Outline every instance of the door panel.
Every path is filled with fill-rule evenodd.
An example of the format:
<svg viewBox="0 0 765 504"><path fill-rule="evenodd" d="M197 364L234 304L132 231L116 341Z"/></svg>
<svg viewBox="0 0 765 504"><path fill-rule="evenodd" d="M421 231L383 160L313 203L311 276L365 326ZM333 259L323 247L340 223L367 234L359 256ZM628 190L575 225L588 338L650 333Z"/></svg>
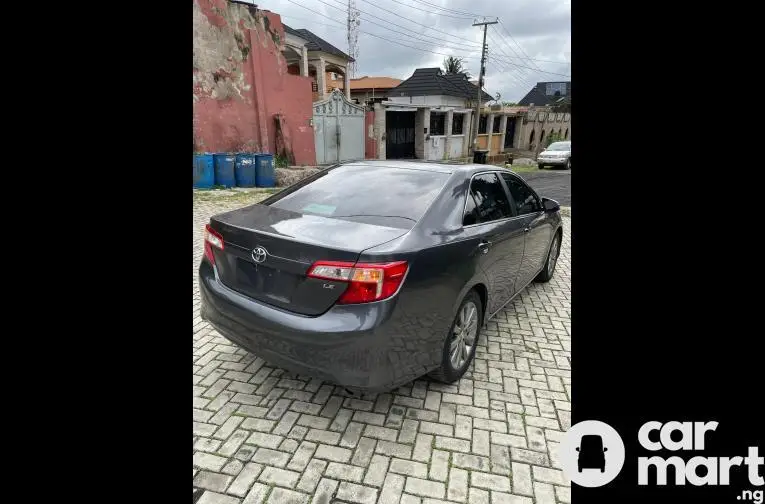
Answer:
<svg viewBox="0 0 765 504"><path fill-rule="evenodd" d="M534 214L526 215L521 218L524 228L527 229L523 259L518 279L519 288L531 282L543 266L546 261L549 248L552 236L552 226L546 218L544 212L539 212Z"/></svg>
<svg viewBox="0 0 765 504"><path fill-rule="evenodd" d="M341 130L340 156L339 161L354 160L364 159L364 128L363 123L364 119L362 115L346 115L340 115L340 132Z"/></svg>
<svg viewBox="0 0 765 504"><path fill-rule="evenodd" d="M335 116L326 116L324 119L324 142L325 162L328 163L336 162L339 160L338 156L339 152L338 148L339 138L338 118Z"/></svg>
<svg viewBox="0 0 765 504"><path fill-rule="evenodd" d="M316 160L317 164L321 165L326 163L326 156L324 146L324 116L314 116L315 147L316 151Z"/></svg>
<svg viewBox="0 0 765 504"><path fill-rule="evenodd" d="M523 259L517 283L519 288L531 282L544 265L551 241L553 228L542 208L541 201L536 193L518 176L510 173L503 173L502 177L510 193L515 212L519 215L524 227L526 238Z"/></svg>
<svg viewBox="0 0 765 504"><path fill-rule="evenodd" d="M488 288L490 293L487 314L492 314L503 306L510 298L514 296L519 285L519 275L521 271L525 240L524 233L524 219L507 219L499 223L490 231L485 234L485 239L491 242L490 249L486 259L482 264L490 284Z"/></svg>
<svg viewBox="0 0 765 504"><path fill-rule="evenodd" d="M511 205L504 187L496 173L492 172L477 175L471 180L470 193L466 205L466 213L462 224L472 226L480 230L481 237L480 264L487 278L489 297L486 313L491 314L507 302L516 292L517 279L522 263L525 239L523 219L514 218Z"/></svg>

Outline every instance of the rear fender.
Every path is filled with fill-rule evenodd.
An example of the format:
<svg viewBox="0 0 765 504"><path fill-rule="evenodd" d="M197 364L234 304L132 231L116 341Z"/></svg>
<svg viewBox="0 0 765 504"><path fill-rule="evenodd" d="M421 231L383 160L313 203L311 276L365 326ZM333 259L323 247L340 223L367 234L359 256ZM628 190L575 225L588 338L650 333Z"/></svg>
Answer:
<svg viewBox="0 0 765 504"><path fill-rule="evenodd" d="M452 316L456 315L459 306L468 292L480 285L484 286L486 296L483 308L483 322L485 322L487 315L486 308L489 304L488 282L488 279L482 269L479 268L476 273L463 287L456 298L452 308Z"/></svg>

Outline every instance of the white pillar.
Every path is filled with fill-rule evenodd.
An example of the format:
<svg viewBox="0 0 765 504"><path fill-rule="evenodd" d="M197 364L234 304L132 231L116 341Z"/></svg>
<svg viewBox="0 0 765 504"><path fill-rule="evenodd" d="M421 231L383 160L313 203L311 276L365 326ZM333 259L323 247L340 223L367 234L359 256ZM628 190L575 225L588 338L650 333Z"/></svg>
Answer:
<svg viewBox="0 0 765 504"><path fill-rule="evenodd" d="M346 98L350 101L351 95L350 83L350 79L347 66L344 69L344 89Z"/></svg>
<svg viewBox="0 0 765 504"><path fill-rule="evenodd" d="M300 67L301 75L307 77L309 74L307 52L306 46L301 46L301 54Z"/></svg>
<svg viewBox="0 0 765 504"><path fill-rule="evenodd" d="M379 103L374 103L374 110L375 114L374 123L374 131L377 150L377 159L386 159L386 139L385 135L386 131L386 108Z"/></svg>
<svg viewBox="0 0 765 504"><path fill-rule="evenodd" d="M504 152L505 148L504 145L505 145L507 125L508 115L502 114L500 122L500 141L499 152Z"/></svg>
<svg viewBox="0 0 765 504"><path fill-rule="evenodd" d="M326 66L324 58L320 58L317 67L317 83L319 96L319 100L322 100L326 98Z"/></svg>
<svg viewBox="0 0 765 504"><path fill-rule="evenodd" d="M472 121L473 111L467 111L463 117L463 148L462 157L469 157L469 152L470 146Z"/></svg>
<svg viewBox="0 0 765 504"><path fill-rule="evenodd" d="M494 113L489 113L487 117L487 125L486 129L487 137L487 145L486 150L489 150L489 155L494 155L491 151L492 143L493 127L495 115Z"/></svg>
<svg viewBox="0 0 765 504"><path fill-rule="evenodd" d="M445 133L446 136L444 148L445 150L445 159L448 159L450 156L452 142L453 110L447 110L446 118Z"/></svg>

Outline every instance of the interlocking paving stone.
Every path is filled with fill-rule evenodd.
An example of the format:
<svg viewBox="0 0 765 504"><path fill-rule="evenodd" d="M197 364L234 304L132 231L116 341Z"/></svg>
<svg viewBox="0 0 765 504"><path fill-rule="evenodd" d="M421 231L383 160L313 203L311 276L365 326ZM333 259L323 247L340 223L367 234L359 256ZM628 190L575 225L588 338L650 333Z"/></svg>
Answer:
<svg viewBox="0 0 765 504"><path fill-rule="evenodd" d="M472 365L460 382L445 385L424 377L391 392L350 397L343 389L314 378L290 374L229 342L199 317L198 265L202 257L203 228L210 216L248 204L242 200L207 199L194 202L193 305L193 387L194 486L203 492L197 504L329 504L331 499L368 504L435 504L452 503L521 504L570 503L570 484L560 470L557 447L571 422L570 249L570 218L564 218L564 239L554 279L546 284L531 284L483 327Z"/></svg>

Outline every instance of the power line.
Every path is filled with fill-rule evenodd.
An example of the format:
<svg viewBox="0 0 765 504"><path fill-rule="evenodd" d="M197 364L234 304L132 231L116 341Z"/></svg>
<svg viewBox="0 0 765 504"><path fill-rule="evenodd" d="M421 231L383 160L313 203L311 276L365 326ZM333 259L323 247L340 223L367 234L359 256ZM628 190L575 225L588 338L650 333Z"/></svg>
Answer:
<svg viewBox="0 0 765 504"><path fill-rule="evenodd" d="M427 29L430 29L447 35L476 45L481 45L476 42L469 39L457 36L445 31L436 29L431 26L426 25L412 20L408 18L402 16L398 13L383 8L379 6L374 4L368 0L361 0L364 2L374 6L379 9L392 14L400 18L423 27Z"/></svg>
<svg viewBox="0 0 765 504"><path fill-rule="evenodd" d="M419 11L446 17L457 19L465 20L472 19L474 16L457 15L441 13L442 12L435 12L424 9L407 4L402 2L398 0L390 0L396 3L406 6Z"/></svg>
<svg viewBox="0 0 765 504"><path fill-rule="evenodd" d="M362 13L372 17L401 28L415 34L430 38L442 44L443 47L451 49L464 49L464 47L452 47L444 45L448 43L455 44L460 44L456 41L446 41L440 38L429 35L418 33L412 29L389 21L386 19L365 12L358 9L357 10ZM407 33L392 29L385 25L364 18L368 22L381 27L392 32L404 35L420 41L429 42L429 41L410 35ZM328 3L323 0L316 0L326 5L342 11L344 9ZM340 0L332 0L339 4Z"/></svg>
<svg viewBox="0 0 765 504"><path fill-rule="evenodd" d="M525 88L532 86L525 80L519 76L512 72L505 66L490 55L488 59L489 64L490 64L497 70L500 75L506 75L512 79L513 79L515 83Z"/></svg>
<svg viewBox="0 0 765 504"><path fill-rule="evenodd" d="M285 14L286 15L280 15L281 18L288 18L292 20L299 21L316 24L321 26L325 26L335 28L337 28L339 24L341 27L345 25L341 22L333 20L336 24L320 23L312 19L303 18Z"/></svg>
<svg viewBox="0 0 765 504"><path fill-rule="evenodd" d="M476 55L453 54L449 54L404 44L398 41L387 38L374 33L368 32L363 30L359 30L360 33L367 35L408 48L443 56L455 56L464 58L468 60ZM286 0L289 2L320 16L337 23L335 19L292 0ZM502 62L521 68L535 70L535 69L510 62L504 61ZM561 74L553 72L542 71L542 72L560 76L569 77L568 75ZM320 2L332 7L334 6L320 0ZM423 42L429 43L430 42L419 39ZM386 29L391 30L390 28L384 27ZM416 38L409 35L410 38ZM401 28L407 29L405 26ZM471 48L463 48L470 50ZM448 49L452 47L445 47ZM396 31L394 32L401 33Z"/></svg>
<svg viewBox="0 0 765 504"><path fill-rule="evenodd" d="M559 64L565 64L565 62L559 61L545 60L529 58L529 57L524 58L520 56L515 52L517 58L521 60L539 61L540 62ZM440 15L439 13L431 12L403 3L398 0L390 0L392 1L419 11L429 13ZM377 19L379 19L395 26L398 26L406 30L416 33L415 31L409 28L401 26L391 22L386 19L366 13L369 15ZM428 35L417 33L420 35L430 38L442 43L455 43L457 42L444 40L444 39ZM398 33L402 33L391 29L386 26L380 25L371 21L368 21L379 26L385 29ZM443 47L453 49L463 49L463 47L452 47L443 45ZM470 19L465 17L457 17L457 19ZM404 17L398 16L415 23L417 23ZM514 58L506 54L504 55L509 58ZM429 5L433 5L426 2L421 2ZM476 42L471 42L476 45L480 45ZM332 0L336 2L339 2L339 0ZM323 3L325 3L321 0L318 0ZM361 0L366 2L368 0ZM511 46L510 49L514 51ZM363 13L365 11L359 11ZM462 40L468 40L467 38ZM507 44L504 40L502 41ZM500 34L500 39L502 38ZM409 36L412 38L417 38L413 37Z"/></svg>
<svg viewBox="0 0 765 504"><path fill-rule="evenodd" d="M444 56L456 56L453 54L448 54L429 50L407 45L391 39L369 32L362 30L358 31L363 34L368 35L405 47L421 51L439 55ZM287 0L287 1L316 14L325 18L335 21L334 19L310 8L298 3L293 0ZM465 61L470 61L471 56L456 55L465 58Z"/></svg>
<svg viewBox="0 0 765 504"><path fill-rule="evenodd" d="M535 71L536 72L544 73L552 75L561 76L570 78L570 75L554 72L543 70L536 64L534 68L518 64L507 60L503 60L506 64L512 65L516 67ZM513 51L519 59L527 59L533 62L534 60L530 58L521 58L516 51L503 40L509 49ZM508 58L510 58L509 54L508 56L499 46L500 51ZM556 62L559 64L566 64L563 62Z"/></svg>
<svg viewBox="0 0 765 504"><path fill-rule="evenodd" d="M461 14L470 17L480 17L482 18L487 16L479 14L462 11L457 10L448 8L422 0L412 0L416 2L427 5L430 7L441 9L448 12L452 12L456 14Z"/></svg>
<svg viewBox="0 0 765 504"><path fill-rule="evenodd" d="M498 43L496 41L490 32L489 37L489 39L494 43L496 47L499 52L498 54L500 53L506 57L508 61L512 58L512 57L507 54L502 48L502 46ZM518 59L522 60L519 56Z"/></svg>
<svg viewBox="0 0 765 504"><path fill-rule="evenodd" d="M529 56L512 36L509 31L500 20L500 25L505 32L516 45L524 55L528 58Z"/></svg>

